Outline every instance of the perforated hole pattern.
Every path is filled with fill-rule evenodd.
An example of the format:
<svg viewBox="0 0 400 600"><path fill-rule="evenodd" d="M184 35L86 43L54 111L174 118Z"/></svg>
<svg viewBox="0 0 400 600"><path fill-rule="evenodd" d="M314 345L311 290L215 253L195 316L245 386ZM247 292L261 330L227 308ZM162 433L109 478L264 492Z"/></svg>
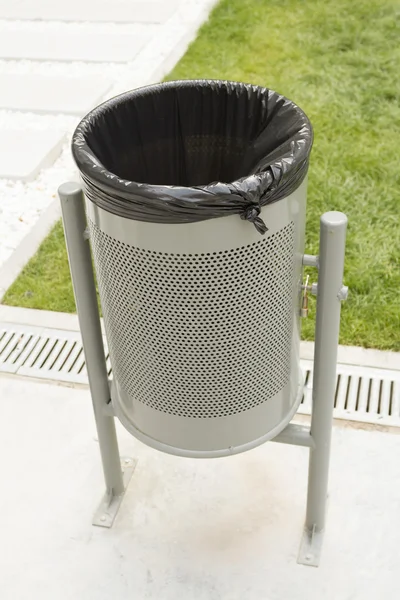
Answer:
<svg viewBox="0 0 400 600"><path fill-rule="evenodd" d="M285 387L289 379L293 319L294 223L290 223L279 231L246 246L218 252L199 254L179 254L163 253L135 247L119 241L101 231L95 224L89 221L91 240L114 375L124 391L136 400L154 409L177 416L211 418L236 414L264 403Z"/></svg>

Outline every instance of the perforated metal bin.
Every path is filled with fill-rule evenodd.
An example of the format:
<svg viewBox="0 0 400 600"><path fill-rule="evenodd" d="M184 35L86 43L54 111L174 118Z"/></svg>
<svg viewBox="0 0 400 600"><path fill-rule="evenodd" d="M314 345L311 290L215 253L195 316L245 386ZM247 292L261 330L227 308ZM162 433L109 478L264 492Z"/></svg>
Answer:
<svg viewBox="0 0 400 600"><path fill-rule="evenodd" d="M129 431L147 444L174 454L206 456L218 456L245 450L272 438L292 419L301 399L299 372L299 296L305 225L306 181L292 195L263 209L262 214L270 229L262 238L252 225L235 216L182 225L145 223L123 218L105 211L89 201L87 211L95 266L114 376L112 400L117 416Z"/></svg>
<svg viewBox="0 0 400 600"><path fill-rule="evenodd" d="M244 451L276 436L292 418L302 398L299 370L299 309L306 206L306 173L313 132L305 114L289 100L269 90L232 82L185 82L170 83L133 91L109 101L89 114L77 129L73 141L73 152L83 178L90 236L113 373L112 398L114 412L131 433L149 445L171 453L190 456L222 456ZM200 217L191 219L191 211L199 211ZM234 182L199 185L218 180ZM218 200L220 212L213 215ZM204 207L213 213L204 215Z"/></svg>
<svg viewBox="0 0 400 600"><path fill-rule="evenodd" d="M84 184L64 183L59 189L66 241L101 456L106 490L92 521L95 526L112 527L137 460L119 454L115 417L137 438L159 450L188 457L217 457L244 452L270 439L310 449L306 518L297 562L318 567L325 525L341 304L349 292L343 282L347 218L342 212L330 211L320 217L319 255L304 255L307 170L313 135L311 124L299 107L271 90L237 82L203 81L170 82L128 92L107 101L83 118L73 136L72 151ZM317 292L311 425L290 423L301 401L303 389L299 366L300 318L308 291ZM105 357L95 282L96 274L113 372L112 381ZM317 282L302 284L302 264L318 270Z"/></svg>

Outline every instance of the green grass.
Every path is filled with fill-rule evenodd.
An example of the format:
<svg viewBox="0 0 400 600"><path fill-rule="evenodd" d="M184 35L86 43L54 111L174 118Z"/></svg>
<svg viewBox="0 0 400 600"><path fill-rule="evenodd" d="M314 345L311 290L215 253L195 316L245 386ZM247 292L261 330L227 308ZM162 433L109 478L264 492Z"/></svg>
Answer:
<svg viewBox="0 0 400 600"><path fill-rule="evenodd" d="M9 289L3 299L3 303L9 305L71 313L76 312L72 283L70 277L68 259L66 250L62 223L59 221L41 245L39 249Z"/></svg>
<svg viewBox="0 0 400 600"><path fill-rule="evenodd" d="M309 183L306 252L318 253L319 216L326 210L343 210L349 218L345 281L350 288L350 296L342 311L341 343L396 350L400 350L400 178L399 157L400 123L400 13L398 0L222 0L186 54L168 78L220 78L244 81L267 86L291 98L305 110L314 125L315 143L311 158ZM4 303L55 310L74 311L74 305L61 229L59 224L5 296ZM313 334L313 318L308 318L303 327L304 338L311 339Z"/></svg>

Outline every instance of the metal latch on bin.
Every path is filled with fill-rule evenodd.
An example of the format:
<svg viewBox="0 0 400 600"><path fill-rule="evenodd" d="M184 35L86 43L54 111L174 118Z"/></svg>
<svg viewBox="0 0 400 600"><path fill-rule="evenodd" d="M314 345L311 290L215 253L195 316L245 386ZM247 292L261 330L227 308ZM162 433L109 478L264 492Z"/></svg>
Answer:
<svg viewBox="0 0 400 600"><path fill-rule="evenodd" d="M317 295L318 285L319 284L315 283L309 284L309 275L307 275L305 283L301 287L302 292L301 293L300 317L304 318L308 317L309 310L308 299L308 294Z"/></svg>

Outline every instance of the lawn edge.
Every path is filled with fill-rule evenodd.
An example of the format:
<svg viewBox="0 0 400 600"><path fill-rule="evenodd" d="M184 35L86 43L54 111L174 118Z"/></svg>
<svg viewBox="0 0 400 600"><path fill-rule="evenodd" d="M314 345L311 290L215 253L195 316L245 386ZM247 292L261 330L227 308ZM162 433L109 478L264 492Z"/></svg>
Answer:
<svg viewBox="0 0 400 600"><path fill-rule="evenodd" d="M0 303L8 289L18 277L22 270L36 253L44 240L49 234L52 228L61 217L61 207L58 198L53 200L49 206L43 211L34 225L22 240L6 261L0 266Z"/></svg>

